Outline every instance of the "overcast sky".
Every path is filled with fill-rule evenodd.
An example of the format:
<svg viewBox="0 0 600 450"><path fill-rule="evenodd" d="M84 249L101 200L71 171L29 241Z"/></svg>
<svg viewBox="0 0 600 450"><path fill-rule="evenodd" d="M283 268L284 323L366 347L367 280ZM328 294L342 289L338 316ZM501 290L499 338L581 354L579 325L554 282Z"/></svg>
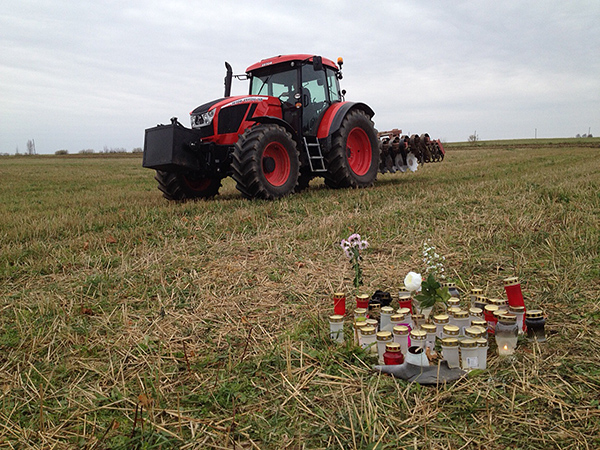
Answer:
<svg viewBox="0 0 600 450"><path fill-rule="evenodd" d="M408 133L424 133L449 141L465 141L475 130L482 140L534 137L537 128L537 137L571 137L589 132L600 136L600 0L542 1L385 1L365 0L242 1L224 0L214 1L146 0L142 1L0 0L0 153L25 152L27 140L34 139L38 153L53 153L61 148L73 153L88 149L143 147L144 130L176 116L189 127L189 112L198 105L223 96L224 61L230 62L237 74L256 61L279 54L306 53L344 59L342 87L347 90L346 100L366 102L374 109L377 129L401 128ZM247 83L234 80L233 94L247 94Z"/></svg>

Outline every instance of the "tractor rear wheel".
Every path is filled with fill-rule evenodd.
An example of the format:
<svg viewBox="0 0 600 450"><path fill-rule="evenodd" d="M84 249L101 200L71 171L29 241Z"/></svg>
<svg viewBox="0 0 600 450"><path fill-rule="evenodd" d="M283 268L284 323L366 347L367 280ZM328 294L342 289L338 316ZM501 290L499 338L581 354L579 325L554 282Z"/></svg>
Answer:
<svg viewBox="0 0 600 450"><path fill-rule="evenodd" d="M291 135L281 126L274 124L258 124L246 130L235 145L232 160L233 177L237 183L236 188L247 198L260 198L269 200L285 196L293 192L299 178L299 154Z"/></svg>
<svg viewBox="0 0 600 450"><path fill-rule="evenodd" d="M325 157L327 170L325 177L325 184L332 188L364 188L372 185L376 179L380 157L379 143L373 123L365 112L357 109L349 112L343 120L341 127L333 135L332 147Z"/></svg>
<svg viewBox="0 0 600 450"><path fill-rule="evenodd" d="M221 186L221 178L212 178L202 177L192 174L187 174L166 172L157 170L156 172L155 179L158 183L159 190L163 193L163 197L169 200L182 201L189 199L206 198L211 198L218 194L219 189Z"/></svg>

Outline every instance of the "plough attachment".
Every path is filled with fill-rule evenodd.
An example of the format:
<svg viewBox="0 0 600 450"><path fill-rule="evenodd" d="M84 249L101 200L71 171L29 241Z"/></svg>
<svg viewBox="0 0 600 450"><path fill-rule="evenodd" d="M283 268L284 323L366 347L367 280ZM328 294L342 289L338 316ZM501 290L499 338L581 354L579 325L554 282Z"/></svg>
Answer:
<svg viewBox="0 0 600 450"><path fill-rule="evenodd" d="M404 172L408 169L415 171L418 163L439 162L443 160L445 153L442 144L440 140L432 140L427 132L421 135L402 135L402 130L396 129L391 130L378 133L380 144L380 165L379 172L384 173L389 172L394 173L398 171Z"/></svg>

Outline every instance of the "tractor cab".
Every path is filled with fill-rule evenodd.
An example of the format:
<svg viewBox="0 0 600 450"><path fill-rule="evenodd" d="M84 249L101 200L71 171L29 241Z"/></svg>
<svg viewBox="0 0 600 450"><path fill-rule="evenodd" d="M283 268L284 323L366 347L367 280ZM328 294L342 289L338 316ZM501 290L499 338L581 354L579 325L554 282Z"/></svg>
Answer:
<svg viewBox="0 0 600 450"><path fill-rule="evenodd" d="M246 72L250 80L250 95L266 95L276 97L281 101L283 120L291 125L298 136L316 136L318 126L323 115L329 106L336 102L340 102L342 98L338 80L341 76L341 72L333 61L318 56L302 55L289 55L271 58L260 62L248 68Z"/></svg>

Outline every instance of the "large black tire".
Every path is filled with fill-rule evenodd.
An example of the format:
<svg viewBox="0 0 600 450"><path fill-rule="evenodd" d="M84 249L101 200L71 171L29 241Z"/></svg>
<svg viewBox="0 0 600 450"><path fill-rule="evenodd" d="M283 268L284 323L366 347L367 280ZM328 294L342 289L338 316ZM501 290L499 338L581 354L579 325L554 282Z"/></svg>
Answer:
<svg viewBox="0 0 600 450"><path fill-rule="evenodd" d="M273 199L285 196L293 192L297 184L299 175L299 154L291 135L283 127L273 124L258 124L246 130L235 145L232 160L233 177L237 183L236 187L244 197L249 198Z"/></svg>
<svg viewBox="0 0 600 450"><path fill-rule="evenodd" d="M155 179L158 183L158 189L162 192L164 197L169 200L182 201L190 199L207 198L211 198L218 194L219 189L221 186L221 178L209 178L196 176L193 174L186 174L166 172L157 170L156 172Z"/></svg>
<svg viewBox="0 0 600 450"><path fill-rule="evenodd" d="M365 112L358 110L351 110L343 120L340 128L333 135L332 147L325 156L327 171L325 175L325 184L332 188L362 188L371 186L376 179L379 166L380 156L379 143L373 123Z"/></svg>

